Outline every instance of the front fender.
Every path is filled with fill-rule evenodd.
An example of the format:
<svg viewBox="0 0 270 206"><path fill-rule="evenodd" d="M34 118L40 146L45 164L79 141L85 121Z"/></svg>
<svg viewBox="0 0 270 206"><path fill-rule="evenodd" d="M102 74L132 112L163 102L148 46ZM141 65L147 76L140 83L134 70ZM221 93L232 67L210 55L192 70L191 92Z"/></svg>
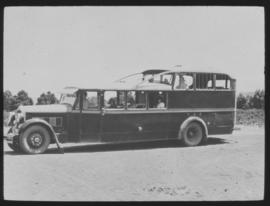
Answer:
<svg viewBox="0 0 270 206"><path fill-rule="evenodd" d="M19 130L19 135L23 133L29 126L39 124L37 125L41 125L48 129L49 132L51 136L51 143L56 143L58 148L62 154L64 151L60 144L57 136L52 126L46 121L42 119L38 118L27 119L20 127Z"/></svg>
<svg viewBox="0 0 270 206"><path fill-rule="evenodd" d="M185 127L187 127L188 124L195 121L195 122L199 122L203 128L204 132L204 139L206 139L208 135L208 129L206 124L203 119L199 118L201 117L193 116L191 116L187 118L181 125L179 130L178 137L180 139L182 139L182 135L183 137L182 133Z"/></svg>
<svg viewBox="0 0 270 206"><path fill-rule="evenodd" d="M51 134L54 139L57 138L54 131L53 127L46 121L42 119L38 118L27 119L20 127L19 130L19 134L22 134L29 126L37 124L41 125L48 129L49 133Z"/></svg>

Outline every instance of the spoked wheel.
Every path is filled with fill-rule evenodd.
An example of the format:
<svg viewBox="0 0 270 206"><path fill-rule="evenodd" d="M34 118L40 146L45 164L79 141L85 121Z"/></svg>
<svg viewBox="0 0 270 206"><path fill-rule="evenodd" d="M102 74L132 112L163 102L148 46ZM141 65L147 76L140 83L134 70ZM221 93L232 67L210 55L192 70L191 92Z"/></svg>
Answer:
<svg viewBox="0 0 270 206"><path fill-rule="evenodd" d="M196 146L200 144L203 140L203 132L202 128L200 124L196 122L190 122L192 123L188 124L186 128L184 128L183 133L182 142L187 146Z"/></svg>
<svg viewBox="0 0 270 206"><path fill-rule="evenodd" d="M38 125L33 125L35 126L31 126L24 131L24 132L20 137L20 147L23 152L30 154L36 154L43 153L48 147L50 143L50 135L47 129L43 127Z"/></svg>

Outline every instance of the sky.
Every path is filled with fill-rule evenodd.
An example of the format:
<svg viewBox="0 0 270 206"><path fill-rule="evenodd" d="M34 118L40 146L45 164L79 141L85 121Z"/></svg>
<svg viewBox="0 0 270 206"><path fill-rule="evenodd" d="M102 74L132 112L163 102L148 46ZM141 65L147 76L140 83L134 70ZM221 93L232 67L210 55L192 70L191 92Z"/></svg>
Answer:
<svg viewBox="0 0 270 206"><path fill-rule="evenodd" d="M237 79L237 92L248 92L264 88L264 12L263 7L209 7L205 6L191 7L186 6L162 7L106 7L83 6L79 7L6 7L4 11L4 90L10 90L14 95L23 88L35 102L41 93L49 91L56 93L66 86L91 87L101 83L111 82L129 74L140 72L147 69L170 69L177 65L192 68L196 71L205 68L210 71L227 73Z"/></svg>

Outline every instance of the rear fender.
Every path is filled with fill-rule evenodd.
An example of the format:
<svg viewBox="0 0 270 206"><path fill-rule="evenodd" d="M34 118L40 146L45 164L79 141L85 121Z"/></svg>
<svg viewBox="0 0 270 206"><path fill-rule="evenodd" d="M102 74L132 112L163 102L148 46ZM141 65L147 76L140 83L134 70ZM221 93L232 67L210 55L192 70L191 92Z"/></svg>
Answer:
<svg viewBox="0 0 270 206"><path fill-rule="evenodd" d="M188 117L182 124L181 124L178 135L178 139L182 139L183 135L183 131L187 126L189 124L192 122L198 122L201 126L203 130L204 134L204 141L206 140L208 135L208 131L207 126L203 119L199 118L201 117L193 116Z"/></svg>

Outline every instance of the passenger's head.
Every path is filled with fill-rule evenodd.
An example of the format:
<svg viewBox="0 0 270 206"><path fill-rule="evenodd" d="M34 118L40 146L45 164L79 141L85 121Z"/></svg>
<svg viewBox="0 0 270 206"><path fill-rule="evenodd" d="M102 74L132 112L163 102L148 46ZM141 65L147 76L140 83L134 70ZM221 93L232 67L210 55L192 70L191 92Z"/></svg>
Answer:
<svg viewBox="0 0 270 206"><path fill-rule="evenodd" d="M158 99L158 103L162 102L163 101L162 97L159 97Z"/></svg>
<svg viewBox="0 0 270 206"><path fill-rule="evenodd" d="M184 78L181 74L180 77L180 81L184 81Z"/></svg>

